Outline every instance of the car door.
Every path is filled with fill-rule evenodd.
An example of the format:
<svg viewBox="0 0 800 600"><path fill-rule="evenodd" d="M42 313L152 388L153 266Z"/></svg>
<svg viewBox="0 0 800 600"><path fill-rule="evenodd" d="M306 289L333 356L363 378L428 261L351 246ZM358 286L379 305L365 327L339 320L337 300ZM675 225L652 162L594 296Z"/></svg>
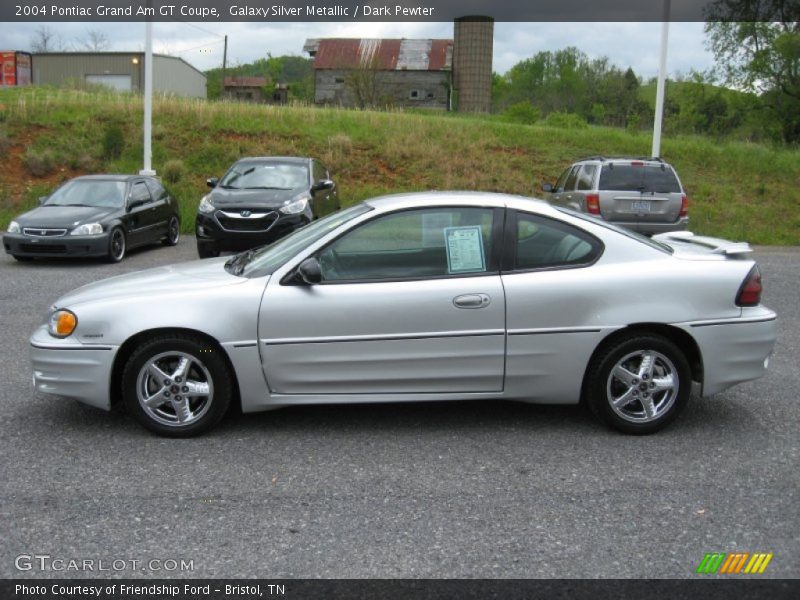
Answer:
<svg viewBox="0 0 800 600"><path fill-rule="evenodd" d="M505 354L505 301L498 268L498 226L502 226L503 210L471 207L430 207L382 215L360 225L316 253L323 279L318 285L297 285L271 278L261 305L258 330L263 368L271 391L280 394L373 394L498 392L502 390Z"/></svg>
<svg viewBox="0 0 800 600"><path fill-rule="evenodd" d="M579 397L586 365L603 334L596 320L599 290L606 290L607 277L592 274L592 266L603 251L602 243L584 230L558 220L520 211L510 211L506 235L509 240L502 276L506 297L507 333L506 395L555 403L572 402Z"/></svg>
<svg viewBox="0 0 800 600"><path fill-rule="evenodd" d="M170 197L164 186L154 179L146 179L145 182L150 192L155 210L155 226L151 232L151 237L152 241L159 241L167 234L168 228L168 221L173 214L173 210Z"/></svg>
<svg viewBox="0 0 800 600"><path fill-rule="evenodd" d="M550 199L551 203L563 206L569 206L572 199L572 192L574 191L578 172L582 166L574 165L563 173L559 178Z"/></svg>
<svg viewBox="0 0 800 600"><path fill-rule="evenodd" d="M131 182L127 201L126 232L129 247L135 246L150 242L153 234L153 230L158 224L158 216L157 209L154 205L148 188L144 180L139 179Z"/></svg>

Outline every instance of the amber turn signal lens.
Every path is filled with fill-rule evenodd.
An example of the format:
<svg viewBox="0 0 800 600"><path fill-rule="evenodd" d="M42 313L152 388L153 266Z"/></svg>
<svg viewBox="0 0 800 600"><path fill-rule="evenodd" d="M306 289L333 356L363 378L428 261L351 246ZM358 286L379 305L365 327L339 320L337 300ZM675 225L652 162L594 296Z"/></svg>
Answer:
<svg viewBox="0 0 800 600"><path fill-rule="evenodd" d="M61 309L55 312L50 316L49 328L50 334L56 337L65 337L71 335L77 326L77 317L70 311Z"/></svg>

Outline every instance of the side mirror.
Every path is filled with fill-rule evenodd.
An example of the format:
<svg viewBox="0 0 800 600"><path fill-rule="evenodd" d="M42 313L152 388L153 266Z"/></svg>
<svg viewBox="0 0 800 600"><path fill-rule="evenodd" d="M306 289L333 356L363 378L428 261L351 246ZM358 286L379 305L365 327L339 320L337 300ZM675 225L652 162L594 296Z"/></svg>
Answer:
<svg viewBox="0 0 800 600"><path fill-rule="evenodd" d="M312 186L312 191L331 190L335 187L335 183L329 179L321 179Z"/></svg>
<svg viewBox="0 0 800 600"><path fill-rule="evenodd" d="M543 183L541 186L542 191L549 193L552 193L554 190L553 185L549 183Z"/></svg>
<svg viewBox="0 0 800 600"><path fill-rule="evenodd" d="M38 198L38 202L40 206L44 204L48 198L50 196L41 196Z"/></svg>
<svg viewBox="0 0 800 600"><path fill-rule="evenodd" d="M215 188L220 180L216 177L210 177L212 178L208 178L206 182L208 187L211 188Z"/></svg>
<svg viewBox="0 0 800 600"><path fill-rule="evenodd" d="M307 285L312 285L320 283L322 281L322 277L320 265L317 259L313 257L311 257L304 260L296 269L296 275L298 279Z"/></svg>

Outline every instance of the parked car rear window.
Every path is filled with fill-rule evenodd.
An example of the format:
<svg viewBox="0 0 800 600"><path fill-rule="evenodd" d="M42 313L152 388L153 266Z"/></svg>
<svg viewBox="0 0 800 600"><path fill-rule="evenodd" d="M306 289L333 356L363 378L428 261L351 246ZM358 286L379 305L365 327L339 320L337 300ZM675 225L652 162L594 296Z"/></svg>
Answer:
<svg viewBox="0 0 800 600"><path fill-rule="evenodd" d="M679 183L672 169L666 166L654 165L646 165L636 166L618 163L613 165L609 164L602 167L598 186L599 190L657 192L655 193L678 193L682 191Z"/></svg>

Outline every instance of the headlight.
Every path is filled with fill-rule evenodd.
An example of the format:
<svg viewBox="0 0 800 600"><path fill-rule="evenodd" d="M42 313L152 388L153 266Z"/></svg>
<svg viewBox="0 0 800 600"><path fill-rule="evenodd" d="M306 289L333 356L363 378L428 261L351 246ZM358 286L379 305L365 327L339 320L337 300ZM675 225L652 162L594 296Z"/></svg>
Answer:
<svg viewBox="0 0 800 600"><path fill-rule="evenodd" d="M308 204L308 198L303 198L293 200L285 204L279 208L280 212L287 214L297 214L301 213L305 211Z"/></svg>
<svg viewBox="0 0 800 600"><path fill-rule="evenodd" d="M22 230L21 229L19 225L16 221L11 221L8 226L7 233L18 233Z"/></svg>
<svg viewBox="0 0 800 600"><path fill-rule="evenodd" d="M77 318L75 314L68 310L64 309L59 309L52 313L48 321L48 329L50 334L55 337L62 338L69 336L73 333L77 325Z"/></svg>
<svg viewBox="0 0 800 600"><path fill-rule="evenodd" d="M94 235L102 233L103 231L102 225L98 223L87 223L89 224L84 224L77 227L70 232L70 235Z"/></svg>
<svg viewBox="0 0 800 600"><path fill-rule="evenodd" d="M216 209L210 201L208 195L205 195L201 200L199 205L198 210L203 213L213 213Z"/></svg>

